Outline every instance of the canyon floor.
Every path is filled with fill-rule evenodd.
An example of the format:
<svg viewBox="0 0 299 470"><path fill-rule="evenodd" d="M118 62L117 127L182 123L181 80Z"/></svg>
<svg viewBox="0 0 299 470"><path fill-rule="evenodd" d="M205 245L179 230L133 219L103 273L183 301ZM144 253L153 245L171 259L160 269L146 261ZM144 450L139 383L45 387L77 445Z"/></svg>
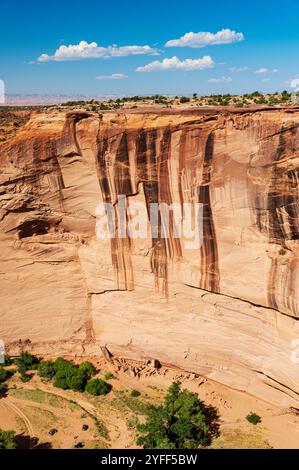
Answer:
<svg viewBox="0 0 299 470"><path fill-rule="evenodd" d="M15 429L20 448L74 448L76 444L83 443L85 449L92 448L131 449L136 448L136 422L145 420L145 410L148 405L161 403L168 387L175 380L180 380L183 388L198 393L200 399L217 409L220 417L220 436L212 442L211 448L297 448L299 440L299 416L291 410L273 406L246 393L240 392L200 376L165 367L159 369L149 368L139 363L122 360L115 365L103 360L93 361L102 377L109 371L115 377L108 380L113 388L109 394L103 397L93 397L85 393L66 391L56 388L50 382L42 381L35 373L30 382L23 384L16 374L9 382L8 395L0 400L0 428L5 429ZM256 426L247 422L246 415L252 411L261 416L262 422ZM138 397L131 397L131 390L137 390L142 394ZM51 428L58 429L54 436L48 435ZM86 431L82 430L83 423L89 427Z"/></svg>

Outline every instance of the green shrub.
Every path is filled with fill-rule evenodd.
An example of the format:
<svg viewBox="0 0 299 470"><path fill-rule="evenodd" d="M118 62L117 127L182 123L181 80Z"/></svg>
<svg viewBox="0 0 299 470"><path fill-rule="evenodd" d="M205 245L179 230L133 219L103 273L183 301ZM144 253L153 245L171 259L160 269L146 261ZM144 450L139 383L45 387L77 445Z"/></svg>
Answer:
<svg viewBox="0 0 299 470"><path fill-rule="evenodd" d="M9 372L1 366L0 367L0 383L2 383L6 381L10 376Z"/></svg>
<svg viewBox="0 0 299 470"><path fill-rule="evenodd" d="M262 422L260 421L262 421L260 416L253 412L249 413L246 417L247 421L254 425L256 425L260 423Z"/></svg>
<svg viewBox="0 0 299 470"><path fill-rule="evenodd" d="M28 382L30 379L31 381L31 375L30 375L26 373L25 374L21 374L20 378L23 383Z"/></svg>
<svg viewBox="0 0 299 470"><path fill-rule="evenodd" d="M55 374L54 378L54 382L53 383L55 387L60 388L65 390L69 389L68 380L64 372L59 371Z"/></svg>
<svg viewBox="0 0 299 470"><path fill-rule="evenodd" d="M64 389L68 389L71 388L70 385L70 379L76 374L77 370L76 366L71 363L67 361L63 361L65 362L59 362L58 369L56 366L56 373L54 377L54 386L60 388ZM53 364L56 364L56 360L55 363Z"/></svg>
<svg viewBox="0 0 299 470"><path fill-rule="evenodd" d="M97 373L96 369L93 364L87 361L84 362L79 365L79 370L85 373L87 379L89 379Z"/></svg>
<svg viewBox="0 0 299 470"><path fill-rule="evenodd" d="M114 376L115 375L109 372L106 372L104 376L105 380L114 379L116 379L116 377Z"/></svg>
<svg viewBox="0 0 299 470"><path fill-rule="evenodd" d="M207 406L199 400L198 395L187 390L180 390L180 382L174 382L169 388L164 401L164 405L151 407L148 413L147 419L145 424L137 424L137 430L139 433L136 443L146 449L193 449L210 444L212 437L219 435L218 414L215 409Z"/></svg>
<svg viewBox="0 0 299 470"><path fill-rule="evenodd" d="M190 102L190 98L183 96L180 98L180 103L185 103Z"/></svg>
<svg viewBox="0 0 299 470"><path fill-rule="evenodd" d="M6 394L8 390L8 388L7 384L3 383L0 383L0 397L4 397Z"/></svg>
<svg viewBox="0 0 299 470"><path fill-rule="evenodd" d="M33 370L37 368L39 361L39 360L36 356L32 355L26 351L23 351L14 361L14 362L18 367L21 365L25 367L27 371L28 370Z"/></svg>
<svg viewBox="0 0 299 470"><path fill-rule="evenodd" d="M54 376L56 372L55 366L53 361L47 360L43 361L41 361L38 366L38 373L40 377L48 379L52 379Z"/></svg>
<svg viewBox="0 0 299 470"><path fill-rule="evenodd" d="M1 450L6 449L14 449L16 448L15 439L15 432L13 431L7 431L0 429L0 448Z"/></svg>
<svg viewBox="0 0 299 470"><path fill-rule="evenodd" d="M54 362L54 366L56 371L63 370L71 366L75 366L74 365L71 361L68 361L61 357L58 357Z"/></svg>
<svg viewBox="0 0 299 470"><path fill-rule="evenodd" d="M110 384L101 379L91 379L93 380L89 380L86 386L85 391L88 393L96 396L108 394L111 389L112 388Z"/></svg>
<svg viewBox="0 0 299 470"><path fill-rule="evenodd" d="M139 397L141 394L141 392L137 390L133 389L135 390L132 390L130 395L133 397Z"/></svg>
<svg viewBox="0 0 299 470"><path fill-rule="evenodd" d="M84 391L87 382L91 375L97 372L94 367L91 363L86 362L82 363L80 367L76 366L72 362L64 360L63 358L58 358L54 363L54 367L56 371L54 378L54 386L59 388L66 389L71 389L75 391Z"/></svg>
<svg viewBox="0 0 299 470"><path fill-rule="evenodd" d="M26 365L22 362L21 361L18 365L18 371L20 375L21 380L22 382L26 382L30 380L31 378L32 377L28 374L27 373L27 369Z"/></svg>
<svg viewBox="0 0 299 470"><path fill-rule="evenodd" d="M9 366L13 364L13 360L7 355L5 355L4 358L4 366Z"/></svg>
<svg viewBox="0 0 299 470"><path fill-rule="evenodd" d="M85 372L78 369L75 369L72 374L67 379L68 388L73 389L71 390L83 392L85 389L86 384L87 380Z"/></svg>

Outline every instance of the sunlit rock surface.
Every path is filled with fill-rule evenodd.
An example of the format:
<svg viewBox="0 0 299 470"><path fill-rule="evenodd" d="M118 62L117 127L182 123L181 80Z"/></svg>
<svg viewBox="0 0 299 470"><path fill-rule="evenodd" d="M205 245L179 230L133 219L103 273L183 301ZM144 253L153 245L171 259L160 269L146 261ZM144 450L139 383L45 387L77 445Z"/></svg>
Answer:
<svg viewBox="0 0 299 470"><path fill-rule="evenodd" d="M296 361L296 341L299 337L299 207L298 203L299 173L299 110L262 110L222 112L211 110L107 113L100 115L83 111L71 112L34 113L12 140L0 144L0 293L0 337L12 353L24 347L39 353L100 354L103 344L114 354L135 358L154 357L165 363L203 374L228 385L283 405L299 407L299 365ZM111 203L117 222L120 195L128 213L138 201L148 212L151 203L202 205L203 225L203 241L201 246L188 246L187 238L177 239L171 231L168 238L162 238L160 222L157 237L152 239L150 224L146 236L135 239L127 235L120 237L118 223L114 239L101 240L96 235L98 207L101 202Z"/></svg>

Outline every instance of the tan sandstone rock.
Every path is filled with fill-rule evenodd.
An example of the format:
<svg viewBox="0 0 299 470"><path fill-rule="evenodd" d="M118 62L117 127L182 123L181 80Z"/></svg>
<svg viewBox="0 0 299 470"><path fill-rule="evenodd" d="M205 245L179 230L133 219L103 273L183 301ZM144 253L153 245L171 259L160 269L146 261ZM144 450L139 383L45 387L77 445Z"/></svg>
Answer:
<svg viewBox="0 0 299 470"><path fill-rule="evenodd" d="M143 113L139 110L117 113L59 112L35 113L10 141L0 144L0 266L1 314L0 335L11 354L25 347L39 354L84 354L99 355L104 346L111 354L136 359L156 358L163 363L201 374L284 406L299 407L299 364L294 361L294 345L299 336L299 232L298 177L299 110L263 110L220 112L209 110L176 112L172 111ZM97 207L100 202L113 203L113 211L117 211L120 195L124 195L127 211L138 201L148 208L150 203L203 204L203 244L197 248L188 247L185 239L159 237L152 240L149 232L144 238L116 237L110 240L101 240L96 237Z"/></svg>

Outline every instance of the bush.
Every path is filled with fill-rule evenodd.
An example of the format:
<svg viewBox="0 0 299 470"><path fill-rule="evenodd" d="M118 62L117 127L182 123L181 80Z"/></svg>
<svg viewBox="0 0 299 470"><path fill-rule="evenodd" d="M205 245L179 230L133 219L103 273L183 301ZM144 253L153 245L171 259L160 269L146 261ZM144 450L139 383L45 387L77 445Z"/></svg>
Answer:
<svg viewBox="0 0 299 470"><path fill-rule="evenodd" d="M185 103L190 102L190 98L182 96L180 99L180 103Z"/></svg>
<svg viewBox="0 0 299 470"><path fill-rule="evenodd" d="M65 363L60 363L58 368L56 368L56 373L54 377L54 386L60 388L64 389L68 389L71 388L70 385L70 379L76 374L77 370L76 366L75 366L71 363L67 361L63 362Z"/></svg>
<svg viewBox="0 0 299 470"><path fill-rule="evenodd" d="M137 390L133 389L135 390L132 390L130 395L132 396L130 397L139 397L141 394L141 392Z"/></svg>
<svg viewBox="0 0 299 470"><path fill-rule="evenodd" d="M86 375L84 371L80 371L80 369L75 369L72 374L67 379L68 388L73 389L71 390L83 392L85 389L86 384L87 380Z"/></svg>
<svg viewBox="0 0 299 470"><path fill-rule="evenodd" d="M137 424L137 430L139 433L136 443L146 449L195 449L202 445L210 445L212 437L219 435L218 415L215 409L209 408L202 402L198 399L198 395L190 392L186 389L181 391L180 386L180 382L174 382L169 388L163 405L156 407L154 406L149 410L147 419L145 424Z"/></svg>
<svg viewBox="0 0 299 470"><path fill-rule="evenodd" d="M4 366L9 366L13 364L13 360L7 355L5 355L4 358Z"/></svg>
<svg viewBox="0 0 299 470"><path fill-rule="evenodd" d="M26 370L33 370L37 368L39 361L39 360L36 356L32 355L26 351L25 352L21 352L21 353L14 361L15 364L19 367L20 367L20 365L24 366Z"/></svg>
<svg viewBox="0 0 299 470"><path fill-rule="evenodd" d="M68 361L60 357L59 357L54 361L54 365L56 372L60 370L63 370L71 366L74 366L72 362L70 361Z"/></svg>
<svg viewBox="0 0 299 470"><path fill-rule="evenodd" d="M106 372L104 376L105 380L114 379L116 379L116 377L114 376L115 375L109 372Z"/></svg>
<svg viewBox="0 0 299 470"><path fill-rule="evenodd" d="M6 381L10 376L11 374L10 375L9 371L5 370L4 368L0 366L0 383L2 383Z"/></svg>
<svg viewBox="0 0 299 470"><path fill-rule="evenodd" d="M53 383L55 387L60 388L65 390L69 389L68 380L66 376L63 372L60 371L56 373L56 374L54 377L54 381Z"/></svg>
<svg viewBox="0 0 299 470"><path fill-rule="evenodd" d="M20 378L23 383L28 382L30 379L31 381L31 375L30 375L26 373L25 374L21 374L21 377Z"/></svg>
<svg viewBox="0 0 299 470"><path fill-rule="evenodd" d="M5 396L8 390L8 388L7 384L3 383L0 383L0 398Z"/></svg>
<svg viewBox="0 0 299 470"><path fill-rule="evenodd" d="M38 373L40 377L48 379L52 379L54 376L56 372L55 366L53 361L47 360L43 361L41 361L38 366Z"/></svg>
<svg viewBox="0 0 299 470"><path fill-rule="evenodd" d="M260 416L253 412L249 413L246 417L247 421L254 425L256 425L260 423L262 422L260 421L262 421Z"/></svg>
<svg viewBox="0 0 299 470"><path fill-rule="evenodd" d="M87 381L90 377L96 373L94 366L90 363L86 362L81 364L80 368L71 362L63 359L64 358L58 358L54 363L54 367L56 371L54 378L54 386L60 388L65 389L71 389L75 391L84 391Z"/></svg>
<svg viewBox="0 0 299 470"><path fill-rule="evenodd" d="M79 370L85 373L87 379L89 379L97 373L96 369L93 364L87 361L84 362L79 365Z"/></svg>
<svg viewBox="0 0 299 470"><path fill-rule="evenodd" d="M86 386L85 391L90 394L97 396L102 395L106 395L111 389L112 388L110 384L101 379L92 379L94 380L89 380Z"/></svg>
<svg viewBox="0 0 299 470"><path fill-rule="evenodd" d="M0 430L0 448L1 450L6 449L14 449L16 448L15 439L15 432L13 431L5 431L1 429Z"/></svg>

